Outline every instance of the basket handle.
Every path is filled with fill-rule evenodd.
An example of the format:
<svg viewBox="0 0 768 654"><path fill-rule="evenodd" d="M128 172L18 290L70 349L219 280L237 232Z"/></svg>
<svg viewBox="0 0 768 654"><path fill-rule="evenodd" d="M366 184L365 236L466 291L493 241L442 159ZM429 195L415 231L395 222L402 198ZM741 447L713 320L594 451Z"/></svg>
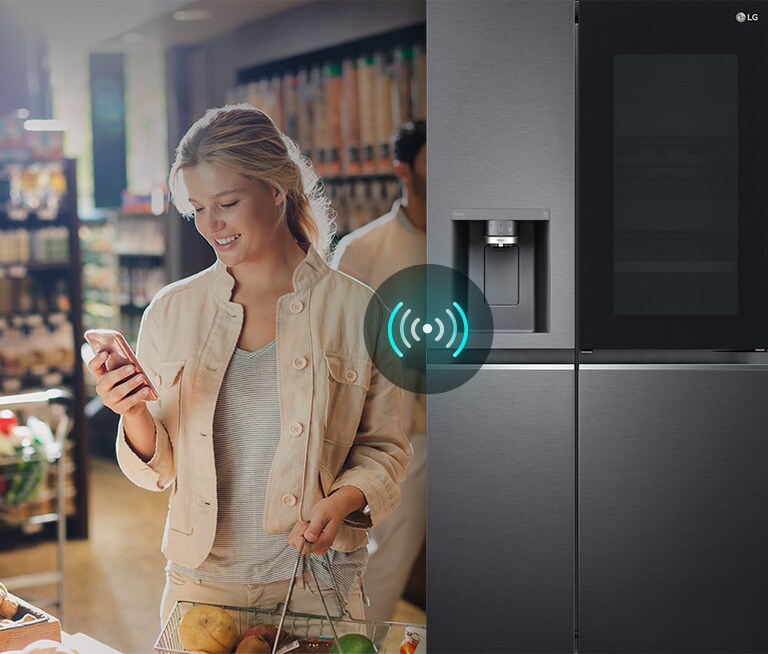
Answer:
<svg viewBox="0 0 768 654"><path fill-rule="evenodd" d="M341 610L341 615L332 618L329 611L312 563L311 550L312 544L302 537L302 544L299 550L293 573L290 580L287 595L281 613L277 634L279 635L282 629L295 584L296 577L302 557L306 556L306 561L315 584L327 619L339 652L342 650L333 620L342 618L346 615L351 618L345 606L338 588L327 551L323 557L331 577L332 585ZM272 650L272 654L276 654L277 649L278 637L276 637ZM306 554L304 552L306 547Z"/></svg>

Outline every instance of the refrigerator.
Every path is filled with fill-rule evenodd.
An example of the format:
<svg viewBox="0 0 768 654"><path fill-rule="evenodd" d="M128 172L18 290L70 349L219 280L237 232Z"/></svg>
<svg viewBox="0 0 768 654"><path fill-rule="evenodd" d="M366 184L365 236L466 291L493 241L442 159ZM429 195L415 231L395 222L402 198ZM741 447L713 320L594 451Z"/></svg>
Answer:
<svg viewBox="0 0 768 654"><path fill-rule="evenodd" d="M768 16L765 0L444 0L428 4L428 262L457 268L481 288L494 319L493 345L488 353L470 348L455 368L473 366L474 376L452 391L429 395L428 608L430 648L437 652L768 653L768 354Z"/></svg>

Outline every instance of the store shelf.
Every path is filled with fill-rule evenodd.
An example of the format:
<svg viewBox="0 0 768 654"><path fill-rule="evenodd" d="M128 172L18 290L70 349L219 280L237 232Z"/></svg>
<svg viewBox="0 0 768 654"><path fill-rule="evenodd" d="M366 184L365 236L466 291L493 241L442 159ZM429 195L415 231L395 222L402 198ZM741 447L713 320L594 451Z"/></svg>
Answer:
<svg viewBox="0 0 768 654"><path fill-rule="evenodd" d="M118 329L124 334L131 345L135 347L141 317L152 298L167 282L168 278L165 251L165 223L168 214L155 215L150 213L131 213L119 212L116 225L116 243L119 243L119 249L116 253L118 264L118 291L117 298L120 314L120 325Z"/></svg>
<svg viewBox="0 0 768 654"><path fill-rule="evenodd" d="M387 212L401 190L392 170L391 136L403 123L426 116L426 29L424 23L407 27L244 69L238 72L237 85L228 91L227 102L248 102L268 113L282 131L294 140L308 157L323 180L337 215L337 233L344 234Z"/></svg>
<svg viewBox="0 0 768 654"><path fill-rule="evenodd" d="M0 326L0 359L3 369L0 378L0 402L9 395L44 390L58 385L66 389L73 395L72 457L75 464L73 510L70 520L70 533L76 537L88 537L87 429L83 411L85 398L84 379L79 357L80 339L83 331L79 229L76 199L76 167L75 160L60 160L7 162L0 164ZM33 208L45 203L48 219L43 220Z"/></svg>

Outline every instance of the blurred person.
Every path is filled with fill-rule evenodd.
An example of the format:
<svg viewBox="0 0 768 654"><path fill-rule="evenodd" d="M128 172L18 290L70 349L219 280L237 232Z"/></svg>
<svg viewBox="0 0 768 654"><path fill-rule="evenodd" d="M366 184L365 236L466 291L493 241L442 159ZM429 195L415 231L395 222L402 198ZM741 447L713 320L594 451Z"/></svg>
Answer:
<svg viewBox="0 0 768 654"><path fill-rule="evenodd" d="M392 275L405 268L426 263L426 122L420 120L404 125L393 138L394 170L401 183L402 197L394 202L391 211L342 238L338 244L331 265L375 289ZM405 588L412 568L425 542L426 526L426 406L425 395L405 392L403 423L413 448L413 457L408 467L405 481L401 485L401 504L386 522L373 528L370 535L368 567L364 575L365 589L371 603L366 612L368 619L391 620L397 604Z"/></svg>
<svg viewBox="0 0 768 654"><path fill-rule="evenodd" d="M120 415L116 447L120 468L133 483L153 491L172 489L162 548L168 560L160 617L164 623L177 600L271 609L284 601L299 551L309 542L313 559L328 551L335 579L318 559L314 567L330 610L338 614L344 606L354 618L364 618L361 577L367 561L367 529L380 523L399 503L399 484L409 457L408 444L397 416L401 410L402 391L377 371L365 347L363 317L373 294L367 287L328 267L326 259L333 230L328 203L310 163L265 113L249 105L232 105L210 110L191 127L178 146L169 178L173 201L183 215L194 218L195 226L218 256L213 266L160 290L143 315L136 354L159 391L160 401L147 404L140 377L129 365L114 370L103 352L88 365L98 380L96 388L105 405ZM289 609L322 616L324 606L303 558ZM344 604L335 600L334 579Z"/></svg>

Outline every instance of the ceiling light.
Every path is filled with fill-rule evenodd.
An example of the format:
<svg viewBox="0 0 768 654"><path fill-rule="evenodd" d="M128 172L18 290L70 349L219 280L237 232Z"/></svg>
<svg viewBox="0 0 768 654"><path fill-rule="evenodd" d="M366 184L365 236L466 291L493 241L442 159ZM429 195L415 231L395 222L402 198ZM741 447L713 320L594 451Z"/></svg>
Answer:
<svg viewBox="0 0 768 654"><path fill-rule="evenodd" d="M190 21L201 21L210 19L211 15L210 11L206 9L191 9L187 10L178 10L173 12L172 16L174 20L185 22Z"/></svg>
<svg viewBox="0 0 768 654"><path fill-rule="evenodd" d="M48 131L53 132L66 131L69 126L64 120L53 120L31 119L24 122L24 128L28 131Z"/></svg>

